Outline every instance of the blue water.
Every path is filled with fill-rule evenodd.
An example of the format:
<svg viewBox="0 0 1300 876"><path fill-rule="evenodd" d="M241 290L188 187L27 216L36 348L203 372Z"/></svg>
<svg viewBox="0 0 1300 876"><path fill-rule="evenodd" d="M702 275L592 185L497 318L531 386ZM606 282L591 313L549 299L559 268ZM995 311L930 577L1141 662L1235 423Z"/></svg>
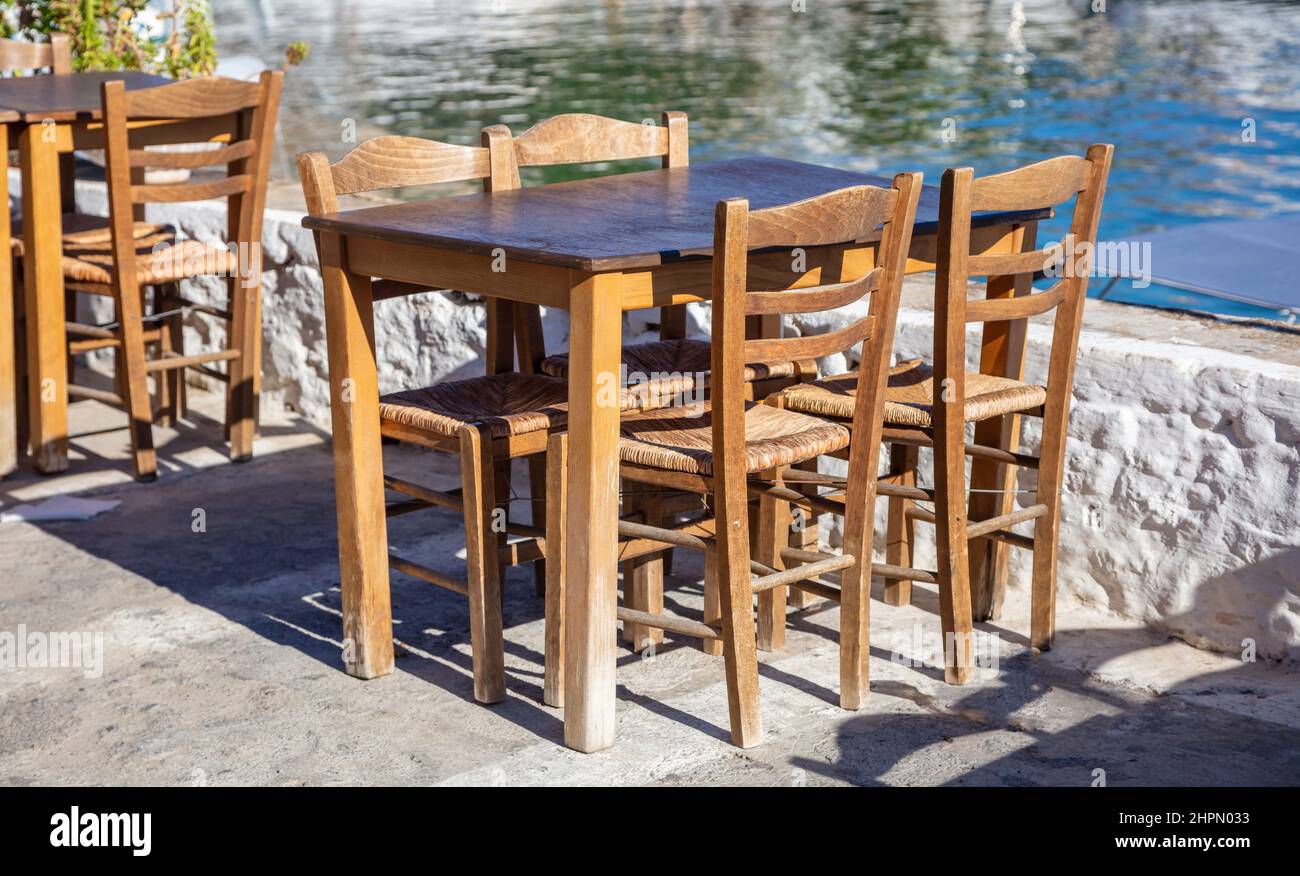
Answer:
<svg viewBox="0 0 1300 876"><path fill-rule="evenodd" d="M443 0L437 3L402 0L222 0L214 5L222 57L247 53L275 63L282 45L298 38L312 43L312 57L289 75L282 116L287 148L343 154L342 124L350 118L362 138L386 131L475 143L482 125L504 122L517 132L539 119L565 111L585 111L638 120L675 108L689 113L694 161L761 153L879 172L919 168L933 183L947 166L968 164L987 174L1106 140L1117 147L1100 235L1110 240L1212 218L1268 216L1300 210L1300 3L1257 0L1111 0L1096 14L1091 0L911 0L830 0L739 2L700 0ZM1156 286L1138 290L1122 282L1109 297L1120 301L1267 317L1278 313ZM580 171L555 170L543 175L552 179ZM1064 232L1059 219L1043 235Z"/></svg>

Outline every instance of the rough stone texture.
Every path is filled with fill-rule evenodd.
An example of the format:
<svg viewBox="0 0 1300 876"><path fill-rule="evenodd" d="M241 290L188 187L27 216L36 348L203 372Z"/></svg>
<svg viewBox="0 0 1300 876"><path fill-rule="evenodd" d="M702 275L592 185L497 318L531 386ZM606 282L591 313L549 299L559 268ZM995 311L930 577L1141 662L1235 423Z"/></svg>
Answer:
<svg viewBox="0 0 1300 876"><path fill-rule="evenodd" d="M1059 582L1064 595L1143 622L1206 648L1236 653L1251 638L1261 657L1294 659L1300 649L1300 337L1293 328L1241 325L1090 301L1080 347L1068 458ZM282 405L327 429L329 420L323 312L315 248L295 209L275 209L265 216L264 407ZM375 312L384 391L475 374L484 348L482 303L457 292L380 302ZM930 277L909 278L896 346L897 357L930 356ZM224 207L189 203L150 214L174 222L189 237L220 242L224 234ZM1028 375L1045 373L1049 326L1040 320L1031 327ZM793 320L798 331L825 331L857 315L848 310ZM566 313L545 314L548 348L561 350L567 343ZM653 312L628 314L624 332L628 340L651 337ZM223 329L203 316L192 318L192 341L217 342ZM81 182L78 192L83 210L103 209L103 186ZM1013 549L1013 586L1028 585L1028 554ZM225 298L219 284L191 283L193 297ZM698 334L708 331L708 309L692 307L692 327ZM928 555L931 527L921 525L921 561ZM1032 449L1036 442L1036 422L1029 421L1024 444ZM1033 489L1032 473L1021 477L1020 489Z"/></svg>

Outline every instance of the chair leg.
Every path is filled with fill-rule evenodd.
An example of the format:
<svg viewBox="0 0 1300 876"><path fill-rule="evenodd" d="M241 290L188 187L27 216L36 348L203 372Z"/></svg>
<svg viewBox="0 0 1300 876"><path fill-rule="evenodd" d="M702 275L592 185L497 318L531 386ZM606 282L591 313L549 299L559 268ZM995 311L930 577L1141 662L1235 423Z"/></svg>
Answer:
<svg viewBox="0 0 1300 876"><path fill-rule="evenodd" d="M243 461L251 458L256 430L258 382L256 372L258 368L260 340L260 319L256 310L260 304L260 287L246 288L241 277L235 276L227 279L232 315L228 347L239 350L241 356L230 361L228 368L229 379L227 387L227 422L231 456L234 461Z"/></svg>
<svg viewBox="0 0 1300 876"><path fill-rule="evenodd" d="M494 472L495 503L491 512L491 529L498 554L508 545L509 535L505 525L510 519L512 493L511 489L512 479L512 461L508 459L495 461ZM502 575L502 585L499 590L503 609L505 600L504 569Z"/></svg>
<svg viewBox="0 0 1300 876"><path fill-rule="evenodd" d="M157 399L155 423L161 426L170 426L173 421L173 370L155 372L155 384ZM155 345L156 355L159 359L166 358L171 351L171 338L164 326L160 326L159 338ZM163 312L168 307L168 301L164 293L164 287L152 287L155 314Z"/></svg>
<svg viewBox="0 0 1300 876"><path fill-rule="evenodd" d="M28 452L29 432L27 385L27 361L25 296L23 292L23 280L20 272L21 260L15 259L13 275L13 330L14 370L13 381L15 424L15 462Z"/></svg>
<svg viewBox="0 0 1300 876"><path fill-rule="evenodd" d="M565 533L567 509L567 466L568 434L555 434L550 437L546 457L547 490L546 517L546 537L547 551L545 597L544 674L543 702L548 706L563 707L564 675L564 638L563 619L565 560Z"/></svg>
<svg viewBox="0 0 1300 876"><path fill-rule="evenodd" d="M500 566L496 537L492 530L495 495L494 462L491 457L490 444L473 427L464 427L460 434L461 470L466 544L472 656L475 698L480 702L493 703L505 699L503 632L502 627Z"/></svg>
<svg viewBox="0 0 1300 876"><path fill-rule="evenodd" d="M785 569L780 551L788 544L790 525L790 503L765 496L760 498L758 508L758 561L778 570ZM776 651L783 649L785 643L787 594L789 588L782 586L761 592L758 596L757 635L757 646L759 650Z"/></svg>
<svg viewBox="0 0 1300 876"><path fill-rule="evenodd" d="M703 620L706 624L716 624L721 622L721 604L719 592L718 560L716 550L711 546L705 549L705 560ZM713 639L706 639L701 642L703 652L711 656L723 656L723 644L721 640Z"/></svg>
<svg viewBox="0 0 1300 876"><path fill-rule="evenodd" d="M791 529L790 536L790 546L800 549L817 551L819 547L820 537L818 518L815 514L799 509L796 513L800 514L803 520L803 525L799 530ZM819 601L819 597L805 591L790 587L787 593L787 603L790 608L797 610L809 608ZM819 471L817 458L794 465L796 469L815 473ZM817 493L814 488L808 492Z"/></svg>
<svg viewBox="0 0 1300 876"><path fill-rule="evenodd" d="M990 538L972 539L969 558L973 616L978 620L993 620L1000 617L1004 600L1008 574L1009 551L1006 543ZM1016 466L977 458L971 460L970 494L967 519L972 522L1012 512L1015 502ZM992 446L1010 450L1019 444L1019 414L1008 414L976 423L974 438L975 445Z"/></svg>
<svg viewBox="0 0 1300 876"><path fill-rule="evenodd" d="M172 368L162 373L167 383L167 393L169 400L169 413L173 423L185 417L186 399L185 368ZM183 333L183 316L179 313L166 318L161 328L165 348L176 353L184 350ZM178 308L180 304L179 289L178 283L162 287L163 293L161 306L164 311Z"/></svg>
<svg viewBox="0 0 1300 876"><path fill-rule="evenodd" d="M886 564L902 567L911 567L913 562L914 522L906 513L912 501L898 497L889 497L887 501L888 512L886 536ZM890 476L894 483L904 486L915 486L918 451L917 446L895 443L890 445ZM890 605L901 606L910 605L912 581L906 579L884 578L883 602Z"/></svg>
<svg viewBox="0 0 1300 876"><path fill-rule="evenodd" d="M537 454L529 457L527 461L529 474L530 504L530 523L535 527L547 525L548 515L546 503L548 475L547 461L544 455ZM546 562L544 559L532 563L535 595L544 596L547 581Z"/></svg>
<svg viewBox="0 0 1300 876"><path fill-rule="evenodd" d="M869 644L872 541L875 503L873 491L868 502L850 504L845 511L844 552L853 556L856 562L840 574L840 704L843 709L854 711L861 709L868 699L870 649Z"/></svg>
<svg viewBox="0 0 1300 876"><path fill-rule="evenodd" d="M727 495L718 507L716 547L717 587L721 611L723 650L732 740L739 748L750 748L762 742L763 733L759 704L759 683L748 534L746 530L747 502L742 483L734 495Z"/></svg>
<svg viewBox="0 0 1300 876"><path fill-rule="evenodd" d="M145 348L142 325L141 298L137 289L124 290L119 286L115 286L115 303L120 324L119 335L121 341L118 364L125 390L124 395L129 422L129 428L136 478L142 481L151 481L157 477L156 457L152 434L153 413L147 382Z"/></svg>
<svg viewBox="0 0 1300 876"><path fill-rule="evenodd" d="M624 603L630 608L653 614L663 614L663 567L662 554L657 553L642 556L626 561L624 565ZM655 648L663 642L663 629L628 623L623 624L623 636L633 651L640 653L649 648ZM629 512L641 511L647 525L662 526L663 520L656 501L642 497L636 499L627 494Z"/></svg>
<svg viewBox="0 0 1300 876"><path fill-rule="evenodd" d="M1050 649L1054 641L1055 623L1057 558L1059 538L1059 510L1064 464L1065 439L1062 428L1050 426L1045 419L1038 474L1037 502L1047 506L1047 513L1035 521L1032 567L1031 606L1031 646L1043 650Z"/></svg>
<svg viewBox="0 0 1300 876"><path fill-rule="evenodd" d="M968 547L965 519L966 496L964 430L956 428L953 436L944 436L943 429L936 426L934 452L937 572L945 663L945 678L951 684L962 684L969 680L973 666L972 618L969 583Z"/></svg>

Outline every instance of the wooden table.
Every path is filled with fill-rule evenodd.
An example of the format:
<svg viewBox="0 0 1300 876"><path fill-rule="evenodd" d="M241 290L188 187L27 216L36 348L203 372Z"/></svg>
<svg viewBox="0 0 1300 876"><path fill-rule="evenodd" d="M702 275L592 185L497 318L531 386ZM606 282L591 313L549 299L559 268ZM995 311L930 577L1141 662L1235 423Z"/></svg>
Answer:
<svg viewBox="0 0 1300 876"><path fill-rule="evenodd" d="M129 91L168 83L170 79L137 72L115 72L32 76L0 80L0 146L6 155L15 139L21 156L27 362L28 425L33 461L39 471L50 473L66 470L68 385L64 287L61 267L62 214L75 212L72 150L103 148L100 85L108 80L124 80ZM17 370L14 355L12 262L0 257L0 477L12 471L17 465ZM9 253L11 230L8 210L0 220L0 253ZM7 200L8 178L0 183Z"/></svg>
<svg viewBox="0 0 1300 876"><path fill-rule="evenodd" d="M565 742L575 749L594 752L614 742L619 412L617 404L599 404L597 389L619 379L622 311L702 300L709 295L714 207L721 198L746 197L754 209L800 200L850 185L891 185L882 177L769 158L746 159L611 176L503 192L376 207L305 219L304 225L318 232L325 288L345 637L355 658L349 671L365 679L391 673L393 656L372 304L372 277L400 281L424 288L446 288L566 309L570 312L568 549L566 561ZM809 249L798 273L788 251L755 255L750 273L804 286L861 275L874 264L876 240ZM979 215L978 248L1001 253L1022 245L1023 231L1048 212ZM932 269L937 226L938 189L927 187L921 196L911 270Z"/></svg>

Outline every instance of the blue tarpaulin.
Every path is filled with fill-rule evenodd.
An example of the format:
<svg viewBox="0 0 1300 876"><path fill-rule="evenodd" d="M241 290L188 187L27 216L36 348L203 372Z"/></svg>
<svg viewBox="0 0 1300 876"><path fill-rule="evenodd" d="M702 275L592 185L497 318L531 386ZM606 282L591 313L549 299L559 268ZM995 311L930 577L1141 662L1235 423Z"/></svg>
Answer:
<svg viewBox="0 0 1300 876"><path fill-rule="evenodd" d="M1268 308L1300 310L1300 212L1265 219L1218 221L1192 224L1136 238L1138 242L1150 242L1150 280L1158 284ZM1133 271L1120 271L1132 279Z"/></svg>

